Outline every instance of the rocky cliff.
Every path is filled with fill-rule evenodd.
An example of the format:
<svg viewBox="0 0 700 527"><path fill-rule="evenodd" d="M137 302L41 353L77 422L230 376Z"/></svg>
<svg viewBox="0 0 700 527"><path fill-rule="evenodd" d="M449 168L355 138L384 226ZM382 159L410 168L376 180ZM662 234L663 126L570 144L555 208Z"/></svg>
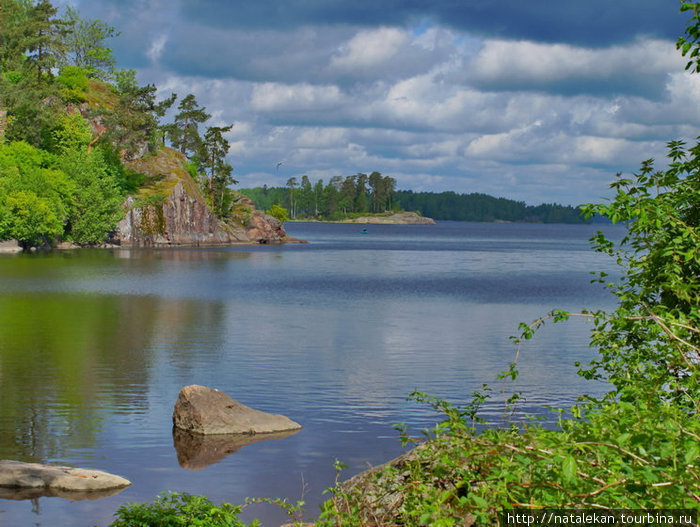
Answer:
<svg viewBox="0 0 700 527"><path fill-rule="evenodd" d="M234 205L232 218L224 222L216 218L207 205L197 186L185 167L186 159L177 151L164 146L154 154L126 163L130 168L147 175L149 179L136 195L130 197L124 202L125 216L118 226L112 241L117 244L135 246L166 246L277 243L288 241L281 222L270 216L256 210L252 202L244 196L239 196Z"/></svg>

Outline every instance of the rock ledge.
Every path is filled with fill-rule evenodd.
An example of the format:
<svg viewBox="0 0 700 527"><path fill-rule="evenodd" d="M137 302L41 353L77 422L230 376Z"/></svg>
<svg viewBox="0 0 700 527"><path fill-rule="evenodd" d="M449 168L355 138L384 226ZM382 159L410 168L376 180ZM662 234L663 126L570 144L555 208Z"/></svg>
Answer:
<svg viewBox="0 0 700 527"><path fill-rule="evenodd" d="M37 495L56 495L70 497L70 492L83 493L101 493L130 486L131 482L121 477L101 471L35 463L27 463L10 460L0 460L0 488L4 491L17 490L20 495L23 490L30 490Z"/></svg>

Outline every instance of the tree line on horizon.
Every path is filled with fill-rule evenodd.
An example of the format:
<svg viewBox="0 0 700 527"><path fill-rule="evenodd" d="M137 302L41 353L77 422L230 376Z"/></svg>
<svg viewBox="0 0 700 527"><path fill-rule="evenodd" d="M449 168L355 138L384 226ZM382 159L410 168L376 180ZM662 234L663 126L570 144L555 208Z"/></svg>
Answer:
<svg viewBox="0 0 700 527"><path fill-rule="evenodd" d="M558 223L583 223L590 221L583 218L580 208L552 203L547 203L534 206L518 201L478 193L460 194L451 191L443 192L414 192L410 190L395 190L396 181L392 178L383 176L378 172L372 172L369 176L361 173L349 177L334 176L326 186L320 178L313 184L307 176L302 176L300 184L296 178L290 178L285 187L260 187L240 189L241 193L249 197L259 209L271 211L275 207L284 207L290 219L313 219L330 221L341 220L353 215L377 213L402 210L418 212L424 216L443 221L456 221Z"/></svg>
<svg viewBox="0 0 700 527"><path fill-rule="evenodd" d="M397 209L394 199L396 180L373 170L370 174L360 173L348 177L333 176L325 186L322 178L313 183L306 174L298 180L294 177L288 179L285 187L260 187L241 189L239 191L250 198L259 209L271 211L275 206L284 208L290 219L317 219L331 221L340 220L354 214L381 213Z"/></svg>
<svg viewBox="0 0 700 527"><path fill-rule="evenodd" d="M404 209L418 211L425 216L438 220L449 221L468 221L491 222L495 221L545 223L584 223L588 221L583 216L580 208L552 203L545 203L537 205L528 205L522 201L517 201L505 198L499 198L481 193L458 194L452 191L438 192L414 192L410 190L396 192L395 199Z"/></svg>

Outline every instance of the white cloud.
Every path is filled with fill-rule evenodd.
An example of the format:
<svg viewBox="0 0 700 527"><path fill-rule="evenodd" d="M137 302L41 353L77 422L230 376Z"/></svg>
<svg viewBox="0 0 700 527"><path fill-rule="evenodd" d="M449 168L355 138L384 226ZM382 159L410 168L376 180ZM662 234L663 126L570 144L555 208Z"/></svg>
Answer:
<svg viewBox="0 0 700 527"><path fill-rule="evenodd" d="M154 62L157 62L162 55L166 44L168 40L168 34L161 34L152 39L148 50L146 53L149 59Z"/></svg>
<svg viewBox="0 0 700 527"><path fill-rule="evenodd" d="M317 86L306 84L287 85L279 83L262 83L254 86L250 101L252 107L257 110L269 112L277 111L288 112L296 112L306 110L327 110L337 107L342 99L341 90L336 86Z"/></svg>
<svg viewBox="0 0 700 527"><path fill-rule="evenodd" d="M678 71L683 62L672 43L659 40L639 40L629 45L598 49L578 47L566 44L551 44L523 41L486 40L482 49L470 63L470 77L486 81L505 80L522 80L535 82L542 84L562 79L591 77L606 78L628 71L637 74L663 74L673 71Z"/></svg>
<svg viewBox="0 0 700 527"><path fill-rule="evenodd" d="M409 34L397 28L382 27L377 29L359 31L356 35L345 44L341 46L338 53L332 57L330 66L334 69L345 71L352 71L359 69L379 66L392 59L409 41Z"/></svg>

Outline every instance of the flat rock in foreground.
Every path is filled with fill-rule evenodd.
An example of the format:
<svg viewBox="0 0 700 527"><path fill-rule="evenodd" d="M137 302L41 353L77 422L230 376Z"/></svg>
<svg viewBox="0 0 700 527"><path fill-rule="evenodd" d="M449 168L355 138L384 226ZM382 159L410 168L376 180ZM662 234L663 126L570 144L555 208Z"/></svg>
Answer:
<svg viewBox="0 0 700 527"><path fill-rule="evenodd" d="M228 434L263 434L296 430L300 429L301 425L284 416L271 414L250 408L236 401L221 391L197 385L190 385L181 389L174 408L173 417L173 423L175 427L191 433L205 435Z"/></svg>
<svg viewBox="0 0 700 527"><path fill-rule="evenodd" d="M111 494L116 489L121 489L128 486L132 483L121 477L102 471L41 464L37 463L27 463L9 460L0 460L0 489L3 495L16 492L21 500L25 495L32 497L40 495L69 497L78 499L91 497L85 494L95 492L97 497Z"/></svg>

